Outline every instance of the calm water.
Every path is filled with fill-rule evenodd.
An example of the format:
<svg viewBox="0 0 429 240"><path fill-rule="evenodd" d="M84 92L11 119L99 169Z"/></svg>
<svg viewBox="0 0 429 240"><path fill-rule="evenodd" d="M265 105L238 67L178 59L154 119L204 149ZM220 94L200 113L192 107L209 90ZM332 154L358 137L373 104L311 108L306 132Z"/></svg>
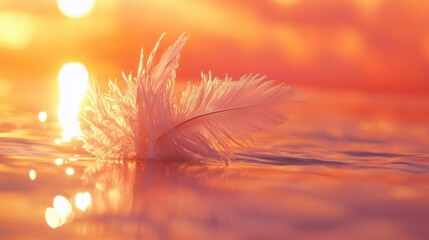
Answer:
<svg viewBox="0 0 429 240"><path fill-rule="evenodd" d="M254 148L243 150L226 170L223 166L195 167L168 164L146 165L140 164L98 163L90 156L66 146L61 148L55 147L54 139L59 137L60 131L55 115L55 93L41 90L36 93L32 87L19 88L1 83L0 99L0 239L429 239L429 165L427 116L416 114L428 109L422 100L373 98L345 94L335 97L328 93L306 92L309 101L292 109L289 123L261 135ZM45 220L45 210L53 206L53 200L58 194L70 200L73 206L74 217L60 227L52 229ZM76 207L74 196L80 192L90 192L93 201L84 213ZM50 117L47 123L38 123L37 112L47 110ZM37 174L35 181L30 180L29 172L33 168ZM66 175L68 166L75 170L73 175ZM65 162L59 166L55 164L57 157Z"/></svg>

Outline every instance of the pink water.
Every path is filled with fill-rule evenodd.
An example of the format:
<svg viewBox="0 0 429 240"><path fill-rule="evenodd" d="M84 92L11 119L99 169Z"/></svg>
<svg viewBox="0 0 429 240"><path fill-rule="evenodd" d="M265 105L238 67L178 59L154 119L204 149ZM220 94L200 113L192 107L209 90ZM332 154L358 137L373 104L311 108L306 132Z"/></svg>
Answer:
<svg viewBox="0 0 429 240"><path fill-rule="evenodd" d="M306 103L292 107L290 119L285 125L260 135L260 140L256 145L237 154L234 162L227 169L222 166L194 167L177 164L151 164L139 163L124 165L119 162L100 163L85 153L69 151L69 147L55 148L54 139L59 137L60 131L55 115L55 93L43 90L35 91L33 87L21 88L12 87L0 93L0 239L7 239L388 239L429 239L429 163L428 144L429 128L426 119L417 114L428 109L424 101L409 98L359 97L342 94L333 97L331 93L304 91L308 98ZM56 195L61 195L73 201L76 192L91 192L92 202L87 211L82 212L73 206L74 220L55 229L50 228L45 219L45 212ZM37 121L37 112L47 110L50 118L46 124ZM37 178L32 182L28 176L31 169L37 171ZM63 158L67 163L60 166L55 165L55 158ZM74 167L75 173L70 176L64 172L67 167Z"/></svg>

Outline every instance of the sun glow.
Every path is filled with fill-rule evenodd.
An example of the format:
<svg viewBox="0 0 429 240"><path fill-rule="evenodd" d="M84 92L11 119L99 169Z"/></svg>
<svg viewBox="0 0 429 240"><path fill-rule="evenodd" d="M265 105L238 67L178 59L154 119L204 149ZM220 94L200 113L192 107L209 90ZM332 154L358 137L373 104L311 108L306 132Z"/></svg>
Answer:
<svg viewBox="0 0 429 240"><path fill-rule="evenodd" d="M58 113L59 121L63 128L62 139L63 142L71 142L72 137L80 135L80 124L78 120L78 116L80 111L81 102L85 94L87 87L89 78L89 74L86 67L82 64L77 62L69 62L62 67L59 73L58 77L60 88L60 101Z"/></svg>
<svg viewBox="0 0 429 240"><path fill-rule="evenodd" d="M57 4L60 11L66 16L72 18L79 18L84 16L88 14L92 10L94 6L95 0L57 0Z"/></svg>

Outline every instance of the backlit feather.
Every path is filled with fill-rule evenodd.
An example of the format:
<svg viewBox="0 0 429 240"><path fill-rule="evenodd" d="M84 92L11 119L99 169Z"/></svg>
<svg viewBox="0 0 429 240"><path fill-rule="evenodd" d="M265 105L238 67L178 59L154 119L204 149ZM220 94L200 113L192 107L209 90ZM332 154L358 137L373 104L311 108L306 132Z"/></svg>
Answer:
<svg viewBox="0 0 429 240"><path fill-rule="evenodd" d="M238 148L252 143L251 133L272 126L278 125L285 121L285 113L278 107L283 103L301 100L301 96L283 84L275 84L273 80L268 81L263 77L256 75L250 75L244 76L239 80L213 78L211 74L203 75L199 85L188 84L186 89L179 96L175 96L175 78L181 51L188 37L183 33L174 44L164 51L156 64L154 63L156 54L161 38L156 44L145 65L142 52L137 77L124 76L126 87L121 90L115 82L109 82L109 92L104 94L100 92L99 87L95 84L89 94L91 109L86 112L85 118L87 123L84 129L84 148L100 159L172 160L197 162L208 161L223 161L227 163L232 159L234 151Z"/></svg>

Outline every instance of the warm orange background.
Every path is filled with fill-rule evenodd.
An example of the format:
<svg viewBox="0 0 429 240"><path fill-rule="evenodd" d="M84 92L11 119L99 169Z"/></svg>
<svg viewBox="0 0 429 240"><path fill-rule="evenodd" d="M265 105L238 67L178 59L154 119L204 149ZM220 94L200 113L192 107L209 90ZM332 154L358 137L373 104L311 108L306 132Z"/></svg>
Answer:
<svg viewBox="0 0 429 240"><path fill-rule="evenodd" d="M247 73L260 73L295 86L337 90L348 89L374 93L425 95L429 92L429 0L273 0L259 1L227 0L141 0L108 0L96 1L94 9L89 15L79 19L68 18L60 13L54 1L2 0L0 4L0 80L46 83L54 81L61 65L68 61L80 61L88 67L90 74L100 79L119 78L122 70L128 72L136 69L140 48L150 50L162 32L168 33L163 46L170 45L181 32L190 31L190 39L184 50L178 75L178 79L193 80L198 79L201 71L211 70L214 75L223 77L227 74L235 78Z"/></svg>
<svg viewBox="0 0 429 240"><path fill-rule="evenodd" d="M207 234L210 229L205 224L248 234L267 231L268 236L284 235L284 230L292 240L302 237L334 239L355 238L407 238L427 236L427 201L429 197L427 168L429 128L429 0L96 0L93 11L83 18L71 19L59 12L55 0L0 0L0 151L0 200L0 235L9 234L3 238L53 236L59 239L75 236L82 238L80 230L103 237L102 233L106 228L106 238L124 238L124 232L134 236L134 223L140 228L135 232L168 229L167 234ZM163 31L167 34L160 49L168 46L184 31L190 31L190 39L184 49L177 77L181 81L198 81L201 71L212 71L213 75L221 77L228 75L238 79L242 74L259 73L293 86L307 98L306 103L286 105L284 111L291 112L289 122L262 135L262 145L257 145L248 152L263 160L274 159L261 164L239 160L237 165L231 164L229 175L208 172L202 175L196 171L157 171L148 175L138 169L135 176L153 176L154 181L129 183L135 173L127 173L125 181L114 169L101 170L97 176L113 188L115 194L109 194L115 213L85 218L65 227L50 232L43 218L44 210L52 204L52 197L58 194L69 196L82 190L80 174L90 162L83 158L69 166L75 166L76 175L63 178L64 168L54 168L53 159L64 156L51 149L54 139L61 136L56 117L59 97L57 75L61 66L70 61L79 61L87 66L91 75L102 81L121 77L121 72L136 72L140 51L143 46L147 55ZM129 220L124 221L129 201L128 197L134 200L135 212ZM37 181L29 184L27 176L30 167L38 171ZM46 111L49 117L47 123L37 122L38 111ZM109 199L94 198L94 206L108 206Z"/></svg>
<svg viewBox="0 0 429 240"><path fill-rule="evenodd" d="M178 74L178 80L199 80L200 72L211 70L214 75L222 77L227 74L235 78L248 73L259 73L293 86L305 95L309 101L303 106L308 115L296 114L314 119L333 115L335 110L342 119L346 113L359 117L387 121L393 119L423 123L429 118L427 98L429 91L429 0L273 0L269 1L209 0L156 0L151 1L111 0L96 1L93 11L83 18L73 19L65 17L58 9L55 1L2 0L0 6L0 92L11 89L18 95L20 90L11 88L10 84L21 83L32 89L37 86L47 93L37 100L47 102L44 108L56 101L57 93L57 75L61 66L68 61L79 61L87 66L91 75L102 81L121 77L121 71L128 73L136 70L141 47L144 47L147 55L163 31L167 33L161 49L169 45L184 31L190 31L190 39L184 49ZM20 96L30 101L34 101L34 96Z"/></svg>

